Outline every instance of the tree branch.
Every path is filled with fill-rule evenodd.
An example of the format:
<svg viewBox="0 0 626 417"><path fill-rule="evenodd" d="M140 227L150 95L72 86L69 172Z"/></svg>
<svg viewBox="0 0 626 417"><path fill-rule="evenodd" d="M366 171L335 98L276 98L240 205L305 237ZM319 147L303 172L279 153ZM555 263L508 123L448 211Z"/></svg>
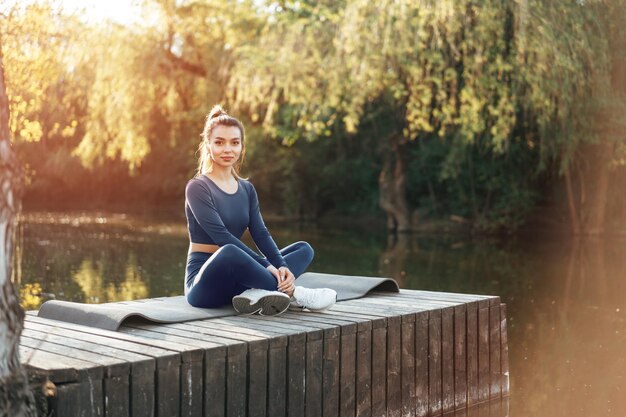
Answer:
<svg viewBox="0 0 626 417"><path fill-rule="evenodd" d="M166 51L166 56L169 61L173 63L176 67L195 75L202 77L206 77L206 69L200 65L192 63L176 55L169 50Z"/></svg>

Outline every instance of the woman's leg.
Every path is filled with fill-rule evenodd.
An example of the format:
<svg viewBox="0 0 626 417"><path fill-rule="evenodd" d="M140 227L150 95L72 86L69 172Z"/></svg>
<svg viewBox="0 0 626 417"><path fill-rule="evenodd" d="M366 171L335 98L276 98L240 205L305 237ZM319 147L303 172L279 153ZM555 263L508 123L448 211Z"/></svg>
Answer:
<svg viewBox="0 0 626 417"><path fill-rule="evenodd" d="M281 254L287 263L289 269L294 275L296 279L308 268L314 257L314 250L306 241L298 241L280 250Z"/></svg>
<svg viewBox="0 0 626 417"><path fill-rule="evenodd" d="M289 269L294 275L296 279L296 285L297 283L297 278L307 269L314 257L314 250L306 241L298 241L280 250L281 254L287 263ZM255 287L248 287L239 283L234 290L239 294L249 288L257 288Z"/></svg>
<svg viewBox="0 0 626 417"><path fill-rule="evenodd" d="M213 308L229 304L233 296L241 293L243 288L257 288L275 291L277 287L277 280L269 271L237 246L228 244L217 250L204 264L194 279L193 283L186 293L187 299L190 304L197 307Z"/></svg>
<svg viewBox="0 0 626 417"><path fill-rule="evenodd" d="M277 290L277 280L268 270L235 245L225 245L213 254L204 264L194 279L193 283L186 293L188 301L192 306L210 308L229 304L233 296L237 295L250 288L257 288L273 291ZM314 256L314 252L311 246L306 242L300 241L287 246L280 251L292 273L297 278L304 272L311 262Z"/></svg>

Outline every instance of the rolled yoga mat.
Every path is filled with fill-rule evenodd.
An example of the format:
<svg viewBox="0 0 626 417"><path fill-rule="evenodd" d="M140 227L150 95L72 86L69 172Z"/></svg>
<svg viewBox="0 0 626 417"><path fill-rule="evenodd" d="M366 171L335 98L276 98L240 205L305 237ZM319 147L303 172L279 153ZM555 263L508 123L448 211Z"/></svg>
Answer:
<svg viewBox="0 0 626 417"><path fill-rule="evenodd" d="M158 323L174 323L187 321L236 315L236 311L230 305L219 308L197 308L188 304L184 296L174 296L140 300L99 304L87 304L54 300L45 302L41 307L38 313L39 317L116 331L126 320L140 319ZM400 292L397 282L390 278L354 276L308 272L301 275L296 281L296 285L312 288L331 288L337 291L337 299L340 301L363 297L371 290L393 292Z"/></svg>

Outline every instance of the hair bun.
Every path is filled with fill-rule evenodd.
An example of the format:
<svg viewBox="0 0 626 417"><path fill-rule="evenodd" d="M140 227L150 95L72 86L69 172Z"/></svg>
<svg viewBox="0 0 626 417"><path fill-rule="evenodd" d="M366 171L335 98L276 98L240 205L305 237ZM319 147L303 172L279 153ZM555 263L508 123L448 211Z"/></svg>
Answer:
<svg viewBox="0 0 626 417"><path fill-rule="evenodd" d="M208 120L224 115L228 115L226 111L223 109L221 105L217 104L215 105L214 105L210 112L208 116Z"/></svg>

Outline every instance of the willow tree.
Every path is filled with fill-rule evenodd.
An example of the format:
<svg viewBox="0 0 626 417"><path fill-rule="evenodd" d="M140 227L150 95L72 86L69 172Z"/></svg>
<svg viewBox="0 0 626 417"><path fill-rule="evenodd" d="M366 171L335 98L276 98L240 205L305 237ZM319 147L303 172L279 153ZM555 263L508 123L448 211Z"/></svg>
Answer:
<svg viewBox="0 0 626 417"><path fill-rule="evenodd" d="M76 63L77 47L76 43L84 26L73 16L62 15L59 10L43 2L38 2L24 6L15 6L4 15L0 14L0 34L4 39L5 75L7 92L11 114L9 126L13 139L18 143L40 143L44 149L52 136L57 135L66 137L75 133L79 95L87 85L71 80L72 76L79 78L71 69Z"/></svg>
<svg viewBox="0 0 626 417"><path fill-rule="evenodd" d="M5 20L1 30L8 34L6 68L8 92L12 114L11 129L18 154L27 164L26 170L31 196L36 194L41 201L54 185L78 199L77 204L117 194L120 182L126 182L125 193L133 189L144 192L145 199L178 191L191 172L199 138L198 133L211 103L222 101L235 50L254 36L257 18L250 1L211 1L185 2L158 0L138 1L145 9L130 26L108 21L90 21L54 9L55 0L42 0L18 7L10 20ZM163 170L163 163L168 163L168 172Z"/></svg>
<svg viewBox="0 0 626 417"><path fill-rule="evenodd" d="M87 35L91 46L82 61L88 63L93 81L87 95L88 101L85 134L75 152L86 166L97 166L107 159L118 158L127 163L132 170L137 169L154 149L186 155L193 153L197 146L199 130L211 104L223 99L234 50L253 36L256 24L251 2L228 2L211 0L198 2L179 2L167 0L145 0L140 2L148 19L131 26L124 26L111 23L94 27Z"/></svg>
<svg viewBox="0 0 626 417"><path fill-rule="evenodd" d="M338 124L349 133L356 133L366 114L367 105L379 101L387 102L394 110L393 128L388 136L379 138L387 144L383 156L383 167L379 177L379 203L387 215L389 229L406 232L411 226L406 194L407 148L411 142L431 137L448 138L453 142L446 169L447 175L457 175L455 160L463 147L485 138L488 147L503 152L516 118L510 75L513 69L511 47L512 10L508 2L436 1L417 2L400 0L371 1L350 0L346 2L281 2L281 6L274 10L254 47L242 51L238 59L232 84L233 100L263 123L269 133L276 134L276 125L286 123L280 109L288 107L291 129L305 131L304 138L328 137L331 126Z"/></svg>
<svg viewBox="0 0 626 417"><path fill-rule="evenodd" d="M626 2L622 0L600 0L580 2L553 2L528 0L520 2L518 48L520 83L523 87L520 101L525 123L536 126L536 135L528 135L529 142L540 147L544 166L555 164L564 179L572 232L576 234L602 234L605 230L605 217L612 171L625 162L626 138L624 120L626 113L626 60L624 53L626 46Z"/></svg>

